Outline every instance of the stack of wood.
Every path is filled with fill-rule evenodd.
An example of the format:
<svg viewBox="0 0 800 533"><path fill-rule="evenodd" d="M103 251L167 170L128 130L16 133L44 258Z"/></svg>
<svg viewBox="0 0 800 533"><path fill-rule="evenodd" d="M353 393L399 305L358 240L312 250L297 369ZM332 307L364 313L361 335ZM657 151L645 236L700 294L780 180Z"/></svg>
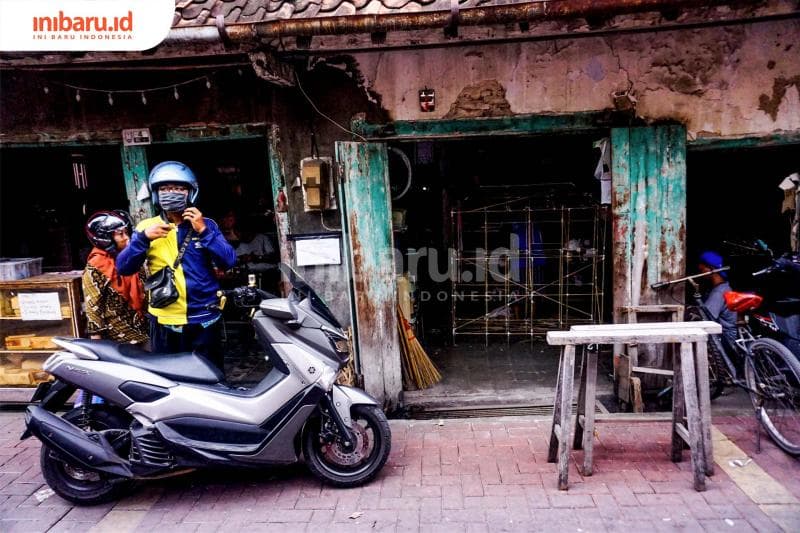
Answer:
<svg viewBox="0 0 800 533"><path fill-rule="evenodd" d="M408 390L413 389L425 389L439 382L442 376L418 341L409 322L404 316L402 309L398 304L397 310L398 322L398 331L400 339L401 357L404 387Z"/></svg>

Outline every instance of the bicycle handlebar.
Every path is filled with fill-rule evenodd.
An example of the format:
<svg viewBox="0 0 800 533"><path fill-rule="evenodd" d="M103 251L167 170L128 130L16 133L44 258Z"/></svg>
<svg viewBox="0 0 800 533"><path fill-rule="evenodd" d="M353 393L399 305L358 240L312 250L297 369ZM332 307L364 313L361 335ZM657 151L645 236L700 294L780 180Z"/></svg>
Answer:
<svg viewBox="0 0 800 533"><path fill-rule="evenodd" d="M650 285L651 289L658 289L675 284L684 282L688 281L692 281L696 279L712 275L712 274L730 270L730 266L723 266L723 267L699 274L697 274L673 280L658 282Z"/></svg>
<svg viewBox="0 0 800 533"><path fill-rule="evenodd" d="M277 296L262 290L256 287L246 286L225 290L221 290L217 291L217 295L221 298L231 298L238 307L257 307L263 300L277 298Z"/></svg>

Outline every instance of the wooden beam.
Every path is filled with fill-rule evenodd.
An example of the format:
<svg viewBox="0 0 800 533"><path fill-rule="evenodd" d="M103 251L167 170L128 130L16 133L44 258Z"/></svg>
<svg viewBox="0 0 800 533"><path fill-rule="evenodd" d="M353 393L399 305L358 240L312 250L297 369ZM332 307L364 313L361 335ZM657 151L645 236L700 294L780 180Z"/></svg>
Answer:
<svg viewBox="0 0 800 533"><path fill-rule="evenodd" d="M358 118L352 122L353 131L371 140L446 138L458 138L478 136L496 136L568 133L586 133L604 131L616 124L628 121L628 117L609 111L566 114L538 114L483 118L422 120L414 121L397 121L386 124L370 124Z"/></svg>
<svg viewBox="0 0 800 533"><path fill-rule="evenodd" d="M768 147L793 145L800 144L800 131L788 131L758 136L732 137L721 136L709 137L702 137L687 141L687 148L691 153L718 150L730 150L760 148Z"/></svg>
<svg viewBox="0 0 800 533"><path fill-rule="evenodd" d="M122 144L121 130L73 131L54 130L50 131L16 134L0 134L0 147L30 147L57 146L72 147ZM163 138L154 138L151 144L162 144L188 142L213 141L226 139L235 140L264 138L267 133L267 124L263 122L255 123L227 124L207 124L187 126L179 126L167 129Z"/></svg>

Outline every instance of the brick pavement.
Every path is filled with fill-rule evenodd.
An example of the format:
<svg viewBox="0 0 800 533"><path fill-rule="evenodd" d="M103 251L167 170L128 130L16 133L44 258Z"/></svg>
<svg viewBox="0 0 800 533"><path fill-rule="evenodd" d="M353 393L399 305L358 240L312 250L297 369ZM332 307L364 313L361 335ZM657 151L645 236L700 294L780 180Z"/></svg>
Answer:
<svg viewBox="0 0 800 533"><path fill-rule="evenodd" d="M688 459L677 465L669 461L669 424L665 422L599 422L595 450L595 475L583 478L572 464L569 492L556 489L555 465L546 462L549 420L530 417L433 421L392 420L393 448L388 464L378 478L366 487L344 490L322 486L301 465L258 471L221 471L200 473L142 484L130 497L116 503L86 508L74 507L55 495L48 496L38 467L38 440L17 441L23 427L22 413L0 413L0 531L134 531L149 532L188 531L299 531L427 531L444 532L545 531L780 531L779 522L787 529L800 520L796 505L759 507L720 467L703 494L692 490ZM715 424L769 475L796 497L800 496L800 462L784 454L764 437L762 454L754 454L753 421L747 417L715 418ZM581 451L573 455L580 463Z"/></svg>

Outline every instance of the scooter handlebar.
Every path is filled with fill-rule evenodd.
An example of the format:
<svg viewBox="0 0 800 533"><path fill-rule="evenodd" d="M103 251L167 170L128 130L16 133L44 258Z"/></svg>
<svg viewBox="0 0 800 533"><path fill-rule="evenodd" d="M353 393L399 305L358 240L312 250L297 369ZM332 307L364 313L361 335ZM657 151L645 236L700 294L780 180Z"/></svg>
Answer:
<svg viewBox="0 0 800 533"><path fill-rule="evenodd" d="M242 307L257 307L263 300L276 298L276 296L260 289L256 287L244 286L226 290L218 290L217 295L221 298L232 299L235 305Z"/></svg>

